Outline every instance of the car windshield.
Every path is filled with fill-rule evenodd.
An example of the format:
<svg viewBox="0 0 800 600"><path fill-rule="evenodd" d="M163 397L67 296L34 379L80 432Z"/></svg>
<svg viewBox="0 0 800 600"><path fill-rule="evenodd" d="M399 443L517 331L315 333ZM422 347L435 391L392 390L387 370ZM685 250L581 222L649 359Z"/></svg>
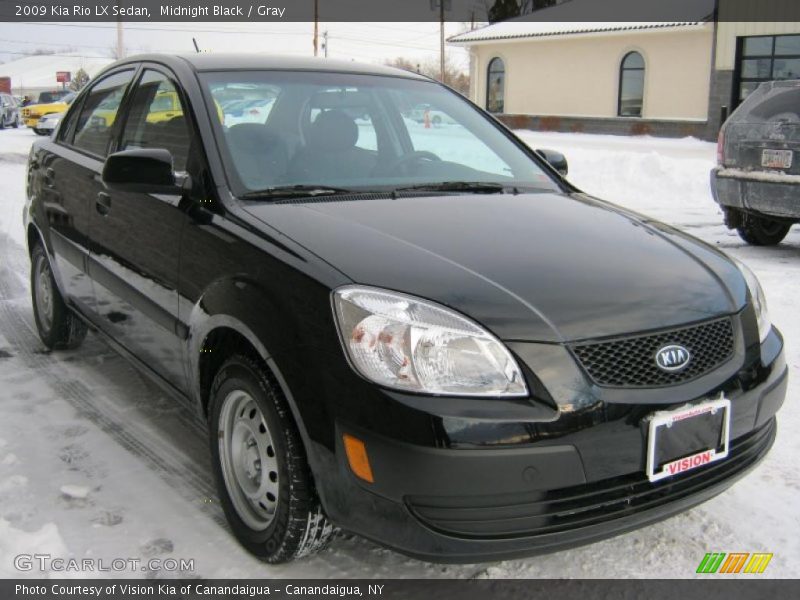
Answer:
<svg viewBox="0 0 800 600"><path fill-rule="evenodd" d="M434 187L453 191L487 193L513 189L558 190L556 181L487 117L457 94L436 83L400 77L339 73L268 71L202 72L211 114L217 115L218 135L235 193L252 197L288 190L310 194Z"/></svg>

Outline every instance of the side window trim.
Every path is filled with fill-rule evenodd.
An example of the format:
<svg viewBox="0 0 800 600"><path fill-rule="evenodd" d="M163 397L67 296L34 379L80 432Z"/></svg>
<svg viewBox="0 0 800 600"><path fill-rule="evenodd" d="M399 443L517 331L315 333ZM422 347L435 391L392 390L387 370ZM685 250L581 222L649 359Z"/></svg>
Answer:
<svg viewBox="0 0 800 600"><path fill-rule="evenodd" d="M142 80L145 75L146 71L155 71L171 81L176 90L181 90L175 78L160 65L153 63L139 63L137 71L126 94L126 96L120 108L120 112L121 118L117 119L119 126L115 132L109 153L118 152L130 117L130 111L132 104Z"/></svg>
<svg viewBox="0 0 800 600"><path fill-rule="evenodd" d="M189 135L193 140L198 139L193 122L191 106L186 97L183 87L173 72L168 68L158 63L145 62L139 63L139 67L126 93L126 96L119 110L123 119L119 119L120 125L115 134L109 153L118 152L123 139L123 135L129 118L130 106L146 71L154 71L165 77L174 86L183 114L187 117L186 121Z"/></svg>

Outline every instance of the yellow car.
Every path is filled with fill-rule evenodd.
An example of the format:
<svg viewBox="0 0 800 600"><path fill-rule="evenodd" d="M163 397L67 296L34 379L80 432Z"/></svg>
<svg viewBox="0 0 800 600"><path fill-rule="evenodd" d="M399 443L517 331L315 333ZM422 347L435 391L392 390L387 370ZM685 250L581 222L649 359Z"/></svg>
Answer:
<svg viewBox="0 0 800 600"><path fill-rule="evenodd" d="M38 122L40 118L48 114L59 113L65 112L70 104L75 99L76 93L69 93L58 101L49 103L28 105L21 109L21 116L26 126L30 128L39 135L49 135L51 130L42 130L37 127Z"/></svg>
<svg viewBox="0 0 800 600"><path fill-rule="evenodd" d="M162 123L183 115L177 92L165 90L158 91L150 106L149 112L146 118L147 123ZM92 126L101 127L108 127L112 126L116 117L120 96L114 96L106 99L93 111L89 119Z"/></svg>

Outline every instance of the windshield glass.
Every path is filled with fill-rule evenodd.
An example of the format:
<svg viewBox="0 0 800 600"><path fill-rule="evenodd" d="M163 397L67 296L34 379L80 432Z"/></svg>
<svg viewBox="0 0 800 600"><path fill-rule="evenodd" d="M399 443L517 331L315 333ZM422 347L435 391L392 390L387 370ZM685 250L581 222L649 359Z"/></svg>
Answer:
<svg viewBox="0 0 800 600"><path fill-rule="evenodd" d="M217 116L223 154L232 175L234 192L241 195L277 187L312 186L352 190L385 190L446 183L497 184L510 187L555 190L559 186L495 125L460 96L435 83L394 77L339 73L267 71L244 72L206 72L200 75L207 89L211 112Z"/></svg>

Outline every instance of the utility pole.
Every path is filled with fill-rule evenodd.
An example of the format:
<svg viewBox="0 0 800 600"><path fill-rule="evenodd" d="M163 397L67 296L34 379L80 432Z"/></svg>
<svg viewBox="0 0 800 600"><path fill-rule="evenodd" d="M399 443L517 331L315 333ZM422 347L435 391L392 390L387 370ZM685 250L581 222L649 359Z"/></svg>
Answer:
<svg viewBox="0 0 800 600"><path fill-rule="evenodd" d="M327 58L328 56L328 30L324 31L322 37L323 37L323 41L322 46L324 53L324 57Z"/></svg>
<svg viewBox="0 0 800 600"><path fill-rule="evenodd" d="M124 58L125 54L124 45L123 26L121 16L118 16L116 25L117 31L117 50L116 48L117 59ZM121 0L117 0L117 6L119 7L121 3Z"/></svg>
<svg viewBox="0 0 800 600"><path fill-rule="evenodd" d="M445 26L444 28L445 21L444 17L445 9L445 0L439 0L440 14L440 81L445 84Z"/></svg>
<svg viewBox="0 0 800 600"><path fill-rule="evenodd" d="M318 9L318 0L314 0L314 24L313 45L314 57L318 56L318 16L319 18Z"/></svg>

